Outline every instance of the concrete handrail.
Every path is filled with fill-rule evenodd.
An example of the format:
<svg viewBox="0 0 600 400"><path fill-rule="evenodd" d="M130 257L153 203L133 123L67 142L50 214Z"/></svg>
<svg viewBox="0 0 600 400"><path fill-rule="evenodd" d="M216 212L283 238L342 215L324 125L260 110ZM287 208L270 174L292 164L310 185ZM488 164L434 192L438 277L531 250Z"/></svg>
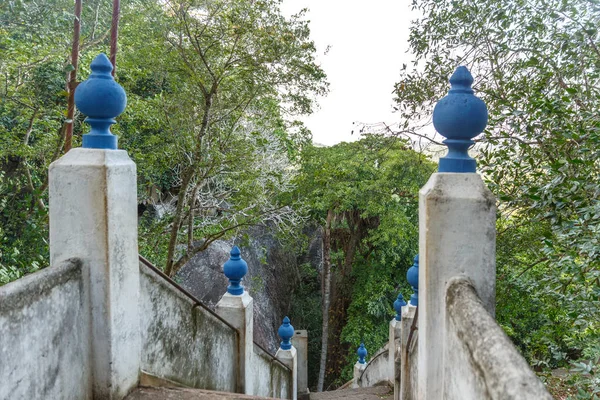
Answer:
<svg viewBox="0 0 600 400"><path fill-rule="evenodd" d="M145 265L160 276L166 281L191 300L198 306L202 308L234 331L237 335L238 333L236 328L216 313L194 296L166 275L159 269L141 255L139 255L139 260ZM285 369L291 372L290 368L284 364L265 348L254 341L254 344L262 350L271 360L276 362L282 366Z"/></svg>
<svg viewBox="0 0 600 400"><path fill-rule="evenodd" d="M389 354L389 349L384 349L380 351L375 355L375 356L371 358L365 367L360 376L358 380L360 382L362 382L363 375L364 375L371 364L372 363L381 356L385 354Z"/></svg>
<svg viewBox="0 0 600 400"><path fill-rule="evenodd" d="M291 373L292 372L290 368L286 365L279 359L262 346L255 341L253 341L253 344L266 354L271 360L271 362L275 362L285 369L289 372Z"/></svg>
<svg viewBox="0 0 600 400"><path fill-rule="evenodd" d="M491 399L514 400L553 400L544 385L538 378L501 328L486 310L474 287L468 279L459 277L451 279L448 284L446 294L446 300L448 316L455 327L457 336L468 349L468 355L481 374L485 383L487 391Z"/></svg>
<svg viewBox="0 0 600 400"><path fill-rule="evenodd" d="M198 306L202 308L217 319L233 330L237 335L238 333L236 328L216 313L194 296L179 285L165 274L158 268L152 264L149 260L145 259L143 256L139 255L139 261L141 262L157 274L183 294L191 300Z"/></svg>

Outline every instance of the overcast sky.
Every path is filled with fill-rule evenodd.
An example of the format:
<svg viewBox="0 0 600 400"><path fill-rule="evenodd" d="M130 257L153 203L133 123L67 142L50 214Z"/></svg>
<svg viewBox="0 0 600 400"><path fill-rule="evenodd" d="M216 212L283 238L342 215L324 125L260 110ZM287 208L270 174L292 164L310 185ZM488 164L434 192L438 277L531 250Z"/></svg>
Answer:
<svg viewBox="0 0 600 400"><path fill-rule="evenodd" d="M318 60L327 74L330 85L330 92L328 96L318 100L321 109L303 120L312 132L314 143L330 145L344 141L357 140L357 133L351 135L354 121L370 123L383 122L394 122L397 118L392 112L393 85L397 82L402 64L410 62L410 56L406 53L410 20L415 17L410 10L410 0L284 0L282 6L283 13L290 16L303 8L308 8L307 18L310 22L311 35L317 47Z"/></svg>

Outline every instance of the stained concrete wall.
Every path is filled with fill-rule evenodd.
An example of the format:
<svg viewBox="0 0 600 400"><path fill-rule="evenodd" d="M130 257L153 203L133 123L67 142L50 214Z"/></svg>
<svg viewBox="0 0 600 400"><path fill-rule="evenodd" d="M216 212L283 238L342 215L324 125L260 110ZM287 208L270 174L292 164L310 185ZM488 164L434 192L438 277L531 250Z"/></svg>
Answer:
<svg viewBox="0 0 600 400"><path fill-rule="evenodd" d="M142 344L142 369L153 375L183 384L190 387L222 391L235 392L237 383L237 333L217 317L200 306L156 272L144 264L140 264L140 284L141 298L140 304Z"/></svg>
<svg viewBox="0 0 600 400"><path fill-rule="evenodd" d="M45 269L0 287L0 400L27 399L62 399L84 400L93 398L90 306L87 270L79 260L68 260L57 266ZM237 392L238 345L237 332L227 324L150 267L140 263L140 328L142 344L142 369L152 375L191 387L230 392ZM255 344L251 367L257 395L291 399L292 392L291 371L281 362Z"/></svg>
<svg viewBox="0 0 600 400"><path fill-rule="evenodd" d="M357 383L359 387L370 387L384 383L389 383L389 379L390 373L389 368L390 368L388 344L387 344L377 352L368 362L366 368L359 379Z"/></svg>
<svg viewBox="0 0 600 400"><path fill-rule="evenodd" d="M89 305L84 288L84 269L78 260L68 260L59 265L42 270L0 287L0 399L59 399L72 400L91 399L91 368L89 364Z"/></svg>
<svg viewBox="0 0 600 400"><path fill-rule="evenodd" d="M271 355L255 344L254 347L254 353L252 359L253 381L253 385L256 396L288 399L292 397L291 389L293 385L291 381L291 371Z"/></svg>
<svg viewBox="0 0 600 400"><path fill-rule="evenodd" d="M394 400L416 400L418 395L418 353L419 349L418 344L418 331L416 328L417 321L415 320L417 308L410 305L402 307L402 319L400 322L400 343L395 358Z"/></svg>

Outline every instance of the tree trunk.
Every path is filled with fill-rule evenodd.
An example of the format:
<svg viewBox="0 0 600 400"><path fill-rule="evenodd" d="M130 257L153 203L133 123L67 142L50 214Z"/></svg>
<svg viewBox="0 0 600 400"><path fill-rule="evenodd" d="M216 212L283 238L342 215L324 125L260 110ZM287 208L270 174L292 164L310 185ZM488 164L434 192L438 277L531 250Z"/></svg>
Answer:
<svg viewBox="0 0 600 400"><path fill-rule="evenodd" d="M330 255L331 239L331 223L333 216L333 210L328 210L323 239L323 274L322 295L323 299L322 304L322 312L323 316L322 329L322 343L319 374L317 391L322 393L324 384L327 357L328 343L329 317L330 294L331 284L331 259Z"/></svg>
<svg viewBox="0 0 600 400"><path fill-rule="evenodd" d="M76 84L78 64L80 40L82 0L75 0L75 12L73 38L71 56L71 64L73 68L69 73L68 80L66 87L68 94L68 100L64 152L68 152L72 146L72 142L74 111L75 110L74 95Z"/></svg>

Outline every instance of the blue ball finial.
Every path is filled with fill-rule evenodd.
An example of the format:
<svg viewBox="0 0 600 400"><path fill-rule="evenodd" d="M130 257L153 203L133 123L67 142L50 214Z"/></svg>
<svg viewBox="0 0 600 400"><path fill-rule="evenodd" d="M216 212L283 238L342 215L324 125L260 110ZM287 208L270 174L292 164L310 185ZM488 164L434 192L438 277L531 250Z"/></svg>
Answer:
<svg viewBox="0 0 600 400"><path fill-rule="evenodd" d="M240 284L241 281L248 271L247 262L241 258L240 249L235 245L230 252L230 258L223 266L224 273L229 280L230 284L227 289L228 293L235 295L242 295L244 291L244 287Z"/></svg>
<svg viewBox="0 0 600 400"><path fill-rule="evenodd" d="M401 311L402 307L407 305L407 304L402 295L403 294L398 294L398 298L394 301L393 305L395 312L396 310L396 315L395 317L396 321L401 321Z"/></svg>
<svg viewBox="0 0 600 400"><path fill-rule="evenodd" d="M411 286L414 292L411 296L410 301L411 306L418 306L418 296L419 274L419 255L414 256L414 262L412 266L408 269L407 274L407 281Z"/></svg>
<svg viewBox="0 0 600 400"><path fill-rule="evenodd" d="M281 350L290 350L292 346L290 340L293 336L295 331L293 326L290 323L290 319L286 316L283 320L283 324L279 327L278 332L279 337L282 339L280 346Z"/></svg>
<svg viewBox="0 0 600 400"><path fill-rule="evenodd" d="M436 130L447 139L443 141L448 147L448 154L440 159L438 172L449 172L472 173L476 172L476 161L468 155L468 149L474 143L472 139L481 133L485 129L488 119L487 107L483 101L475 96L471 86L473 82L473 78L467 67L459 66L449 80L451 85L448 95L441 99L434 108L433 115L433 123Z"/></svg>
<svg viewBox="0 0 600 400"><path fill-rule="evenodd" d="M117 137L110 132L110 126L116 122L115 118L123 112L126 106L127 100L124 89L115 81L111 74L113 67L107 56L102 52L91 63L92 72L88 79L79 84L75 91L74 97L77 108L88 117L84 120L91 126L91 131L83 136L83 148L112 149L117 149Z"/></svg>
<svg viewBox="0 0 600 400"><path fill-rule="evenodd" d="M358 362L361 364L365 364L365 358L366 358L368 353L366 348L365 347L364 343L361 343L357 351L358 358Z"/></svg>

